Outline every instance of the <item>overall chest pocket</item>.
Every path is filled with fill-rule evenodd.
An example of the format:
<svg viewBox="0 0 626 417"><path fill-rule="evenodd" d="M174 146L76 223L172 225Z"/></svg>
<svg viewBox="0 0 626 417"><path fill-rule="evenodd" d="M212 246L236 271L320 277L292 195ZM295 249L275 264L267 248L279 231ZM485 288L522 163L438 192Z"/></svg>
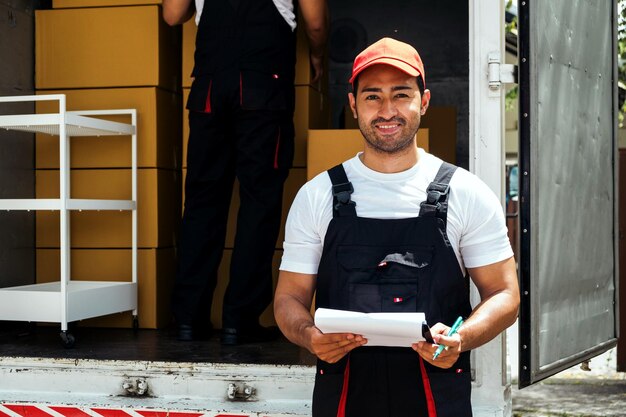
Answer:
<svg viewBox="0 0 626 417"><path fill-rule="evenodd" d="M341 246L337 252L340 274L340 278L344 283L346 303L349 310L363 312L410 312L421 311L425 306L425 300L419 295L425 293L427 274L431 264L433 255L433 248L425 246L413 246L389 248L362 246Z"/></svg>

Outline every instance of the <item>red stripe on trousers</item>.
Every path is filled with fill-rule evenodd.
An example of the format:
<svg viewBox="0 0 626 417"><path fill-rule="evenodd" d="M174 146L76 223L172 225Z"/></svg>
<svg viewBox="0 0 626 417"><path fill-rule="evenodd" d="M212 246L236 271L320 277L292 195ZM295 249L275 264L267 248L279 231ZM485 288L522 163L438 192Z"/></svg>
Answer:
<svg viewBox="0 0 626 417"><path fill-rule="evenodd" d="M208 88L207 97L205 103L205 107L204 112L207 113L211 113L212 109L211 108L211 94L212 80L211 80Z"/></svg>
<svg viewBox="0 0 626 417"><path fill-rule="evenodd" d="M4 408L5 407L18 414L24 417L49 417L52 416L48 413L35 406L29 405L8 405L4 404Z"/></svg>
<svg viewBox="0 0 626 417"><path fill-rule="evenodd" d="M436 417L437 415L435 403L429 379L424 363L423 359L419 357L422 380L427 404L428 412L428 417Z"/></svg>
<svg viewBox="0 0 626 417"><path fill-rule="evenodd" d="M277 141L275 151L274 165L274 169L278 169L279 168L278 161L279 150L280 146L281 133L280 126L278 130L278 134Z"/></svg>
<svg viewBox="0 0 626 417"><path fill-rule="evenodd" d="M344 372L343 386L338 408L337 417L345 417L345 411L347 399L349 381L349 377L350 359L348 358Z"/></svg>
<svg viewBox="0 0 626 417"><path fill-rule="evenodd" d="M91 416L87 413L75 407L52 406L49 407L49 408L65 416L66 417L89 417Z"/></svg>

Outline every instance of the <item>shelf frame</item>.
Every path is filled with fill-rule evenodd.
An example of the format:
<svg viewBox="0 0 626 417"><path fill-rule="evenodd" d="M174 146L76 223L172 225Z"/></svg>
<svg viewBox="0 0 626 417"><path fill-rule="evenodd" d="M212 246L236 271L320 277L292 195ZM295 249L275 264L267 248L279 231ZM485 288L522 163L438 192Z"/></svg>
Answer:
<svg viewBox="0 0 626 417"><path fill-rule="evenodd" d="M0 320L60 322L62 332L67 332L69 321L132 310L133 317L137 317L137 115L136 109L67 111L65 94L0 97L0 103L35 101L58 101L58 113L6 115L0 116L0 129L55 135L59 137L59 199L0 199L0 210L55 210L60 212L60 278L59 282L12 287L0 289ZM70 214L71 210L131 210L132 221L131 254L131 282L71 281L71 263ZM131 136L131 200L73 199L70 194L70 136L88 136L95 137L120 135ZM130 124L114 122L98 118L112 115L130 115Z"/></svg>

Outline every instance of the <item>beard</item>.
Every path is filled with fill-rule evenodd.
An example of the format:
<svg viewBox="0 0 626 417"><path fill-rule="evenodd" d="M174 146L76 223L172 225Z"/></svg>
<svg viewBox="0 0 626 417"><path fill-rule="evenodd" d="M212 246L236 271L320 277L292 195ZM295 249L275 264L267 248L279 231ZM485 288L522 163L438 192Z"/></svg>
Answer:
<svg viewBox="0 0 626 417"><path fill-rule="evenodd" d="M406 119L399 117L393 117L389 119L378 118L373 120L368 124L360 119L358 120L359 128L367 143L374 150L382 153L393 154L402 152L415 143L415 136L419 128L420 120L419 116L409 123ZM400 125L401 131L397 133L395 138L390 135L384 135L379 133L375 126L377 123L393 122Z"/></svg>

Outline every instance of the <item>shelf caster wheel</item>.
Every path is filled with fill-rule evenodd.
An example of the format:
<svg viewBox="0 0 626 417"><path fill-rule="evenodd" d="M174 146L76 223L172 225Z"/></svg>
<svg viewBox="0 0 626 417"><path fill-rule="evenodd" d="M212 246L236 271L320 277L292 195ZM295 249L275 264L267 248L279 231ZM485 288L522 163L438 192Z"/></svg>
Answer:
<svg viewBox="0 0 626 417"><path fill-rule="evenodd" d="M139 328L139 321L137 316L133 316L132 326L133 332L136 334L138 332Z"/></svg>
<svg viewBox="0 0 626 417"><path fill-rule="evenodd" d="M75 342L75 338L72 334L67 332L68 331L61 331L60 334L61 342L64 348L68 349L74 347Z"/></svg>

